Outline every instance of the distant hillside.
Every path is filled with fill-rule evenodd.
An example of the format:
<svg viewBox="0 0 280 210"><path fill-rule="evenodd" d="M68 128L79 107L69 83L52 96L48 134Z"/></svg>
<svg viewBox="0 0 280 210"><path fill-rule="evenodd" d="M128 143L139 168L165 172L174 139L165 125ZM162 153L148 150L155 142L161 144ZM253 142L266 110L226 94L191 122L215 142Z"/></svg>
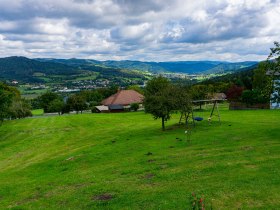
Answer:
<svg viewBox="0 0 280 210"><path fill-rule="evenodd" d="M42 73L48 75L54 74L67 75L77 74L78 73L77 69L76 69L71 66L50 62L41 62L36 60L30 59L24 57L20 57L12 56L14 57L0 58L0 74L2 79L10 79L10 80L14 79L23 81L28 82L40 82L42 81L38 78L34 77L34 74L38 73Z"/></svg>
<svg viewBox="0 0 280 210"><path fill-rule="evenodd" d="M257 64L256 64L249 67L243 68L233 73L224 75L223 76L213 77L209 79L202 82L200 83L203 84L212 84L224 82L222 83L228 83L239 84L244 86L249 89L253 88L252 87L252 84L254 71L257 67Z"/></svg>
<svg viewBox="0 0 280 210"><path fill-rule="evenodd" d="M65 64L70 65L91 65L89 64L107 67L125 69L130 70L134 70L147 71L155 73L166 72L180 73L195 74L199 74L204 73L202 74L222 73L233 72L241 69L247 67L257 64L258 62L254 61L238 62L234 63L215 61L189 61L167 62L146 62L125 60L123 61L99 61L88 59L52 59L51 61ZM41 60L46 60L45 58Z"/></svg>
<svg viewBox="0 0 280 210"><path fill-rule="evenodd" d="M253 67L259 62L249 61L244 61L246 62L229 63L222 63L204 72L204 73L208 74L207 73L211 74L216 73L216 74L240 71L247 70L245 69Z"/></svg>
<svg viewBox="0 0 280 210"><path fill-rule="evenodd" d="M85 74L87 72L94 72L98 74L98 78L109 79L118 77L123 78L143 78L143 75L133 71L124 70L116 68L110 67L103 67L99 65L96 65L92 62L88 60L78 59L71 59L67 60L59 59L29 59L24 57L20 57L12 56L14 57L0 58L0 79L5 80L18 80L23 82L38 83L45 83L48 78L57 76L59 76L55 78L71 79L75 79L75 78Z"/></svg>

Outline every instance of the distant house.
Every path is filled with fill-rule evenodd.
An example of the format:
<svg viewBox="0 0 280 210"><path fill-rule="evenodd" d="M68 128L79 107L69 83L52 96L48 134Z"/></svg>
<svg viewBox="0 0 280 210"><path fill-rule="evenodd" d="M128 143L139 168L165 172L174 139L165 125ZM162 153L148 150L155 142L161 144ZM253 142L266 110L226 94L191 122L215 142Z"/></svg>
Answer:
<svg viewBox="0 0 280 210"><path fill-rule="evenodd" d="M122 111L125 109L130 108L130 105L134 103L142 104L143 102L144 96L136 91L134 90L119 90L117 93L107 98L102 101L102 105L107 106L111 112L117 112Z"/></svg>
<svg viewBox="0 0 280 210"><path fill-rule="evenodd" d="M280 93L275 89L278 89L279 91L280 85L280 79L278 80L274 80L274 91L271 95L271 98L279 98ZM280 109L280 105L279 101L271 100L270 104L270 108L273 109Z"/></svg>
<svg viewBox="0 0 280 210"><path fill-rule="evenodd" d="M271 99L279 96L280 93L276 90L278 89L279 91L280 81L280 72L276 72L268 71L266 74L269 76L275 75L273 76L277 78L273 80L274 91L271 95ZM270 102L270 109L280 109L280 103L276 101L272 100Z"/></svg>
<svg viewBox="0 0 280 210"><path fill-rule="evenodd" d="M224 100L225 100L227 96L226 95L225 93L214 93L212 94L208 94L207 97L209 99Z"/></svg>

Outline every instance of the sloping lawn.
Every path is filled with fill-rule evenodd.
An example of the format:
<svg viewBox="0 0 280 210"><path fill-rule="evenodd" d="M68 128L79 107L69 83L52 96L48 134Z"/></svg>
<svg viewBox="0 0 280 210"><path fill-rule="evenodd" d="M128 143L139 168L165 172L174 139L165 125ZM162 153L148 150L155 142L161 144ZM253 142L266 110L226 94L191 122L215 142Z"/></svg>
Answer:
<svg viewBox="0 0 280 210"><path fill-rule="evenodd" d="M189 130L190 136L185 135L185 126L178 127L179 115L174 115L172 119L167 122L167 130L162 133L160 120L154 120L151 116L142 112L132 113L106 114L89 114L33 118L10 121L6 121L0 128L0 209L182 209L188 209L190 205L189 197L192 191L204 195L208 206L212 203L213 209L279 209L280 203L280 110L234 111L222 110L221 114L222 122L221 126L215 119L210 126L207 121L198 122L196 127ZM209 112L195 113L207 119Z"/></svg>

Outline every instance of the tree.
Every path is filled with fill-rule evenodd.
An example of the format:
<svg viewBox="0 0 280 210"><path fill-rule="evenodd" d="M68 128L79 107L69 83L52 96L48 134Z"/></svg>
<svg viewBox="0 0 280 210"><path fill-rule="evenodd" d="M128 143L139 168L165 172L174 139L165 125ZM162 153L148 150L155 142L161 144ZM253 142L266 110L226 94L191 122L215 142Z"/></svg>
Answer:
<svg viewBox="0 0 280 210"><path fill-rule="evenodd" d="M271 60L274 62L270 62L274 65L271 65L269 70L273 72L271 72L274 76L276 73L280 73L280 43L275 41L274 43L274 47L269 49L271 50L269 51L271 51L267 59L267 60Z"/></svg>
<svg viewBox="0 0 280 210"><path fill-rule="evenodd" d="M269 66L270 66L268 62L261 62L260 64L259 62L258 68L254 70L253 81L253 90L259 93L260 95L263 99L262 101L269 102L270 97L272 90L272 82L271 78L267 75L267 73Z"/></svg>
<svg viewBox="0 0 280 210"><path fill-rule="evenodd" d="M178 84L179 85L173 85L172 90L173 94L174 106L175 104L174 108L182 113L189 112L192 110L192 100L189 88L190 87L186 86Z"/></svg>
<svg viewBox="0 0 280 210"><path fill-rule="evenodd" d="M30 112L31 107L27 100L23 99L21 99L20 94L20 93L16 88L12 87L9 86L3 83L0 83L0 118L1 124L5 118L13 118L11 119L21 118L29 116L32 116L31 111Z"/></svg>
<svg viewBox="0 0 280 210"><path fill-rule="evenodd" d="M133 103L130 105L130 109L136 112L139 108L139 104L137 103Z"/></svg>
<svg viewBox="0 0 280 210"><path fill-rule="evenodd" d="M31 110L31 106L29 102L26 99L14 98L12 103L10 107L9 108L8 114L10 118L14 119L18 119L26 117L32 116Z"/></svg>
<svg viewBox="0 0 280 210"><path fill-rule="evenodd" d="M130 86L129 86L125 89L130 90L134 90L141 94L144 94L144 92L143 88L142 88L137 85L132 85Z"/></svg>
<svg viewBox="0 0 280 210"><path fill-rule="evenodd" d="M87 104L85 98L80 94L76 94L72 95L68 98L67 103L69 105L70 109L71 109L75 110L78 115L79 110L82 114L82 111L86 109L87 108Z"/></svg>
<svg viewBox="0 0 280 210"><path fill-rule="evenodd" d="M96 105L100 104L101 100L102 102L103 97L101 93L95 90L87 90L83 91L79 94L81 95L85 98L86 102L90 103L92 106L96 106Z"/></svg>
<svg viewBox="0 0 280 210"><path fill-rule="evenodd" d="M193 100L205 100L207 98L207 94L209 94L213 93L213 85L195 85L191 87L191 93ZM201 102L199 104L201 110L201 108L202 103Z"/></svg>
<svg viewBox="0 0 280 210"><path fill-rule="evenodd" d="M49 105L48 107L48 111L51 112L58 112L58 113L60 116L62 112L64 107L64 103L63 100L62 100L58 98L53 100L52 100Z"/></svg>
<svg viewBox="0 0 280 210"><path fill-rule="evenodd" d="M164 132L165 128L165 121L169 120L171 115L171 113L174 109L174 104L172 96L171 88L171 84L167 79L160 76L149 81L147 83L144 95L145 96L144 101L145 112L153 115L155 120L156 119L161 118L162 122L162 129Z"/></svg>
<svg viewBox="0 0 280 210"><path fill-rule="evenodd" d="M227 99L230 101L239 101L241 99L242 93L244 89L243 87L239 87L235 85L233 85L227 92Z"/></svg>
<svg viewBox="0 0 280 210"><path fill-rule="evenodd" d="M9 117L9 107L10 107L12 103L14 98L20 98L20 94L18 90L15 88L9 86L5 84L0 82L0 123L2 123L4 119L4 118Z"/></svg>
<svg viewBox="0 0 280 210"><path fill-rule="evenodd" d="M52 112L49 108L52 101L56 99L59 99L59 95L56 93L48 91L48 92L45 93L40 96L39 98L41 105L41 107L43 107L45 113Z"/></svg>

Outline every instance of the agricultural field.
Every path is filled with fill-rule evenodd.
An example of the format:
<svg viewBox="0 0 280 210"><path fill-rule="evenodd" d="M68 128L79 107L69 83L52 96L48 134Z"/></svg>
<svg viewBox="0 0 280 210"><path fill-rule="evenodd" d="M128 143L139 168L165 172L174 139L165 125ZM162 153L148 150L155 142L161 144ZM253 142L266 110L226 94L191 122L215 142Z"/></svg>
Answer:
<svg viewBox="0 0 280 210"><path fill-rule="evenodd" d="M204 196L207 209L211 206L215 209L277 209L280 205L280 153L280 128L279 124L280 110L228 111L226 107L221 110L221 125L214 117L211 125L205 120L197 123L195 127L178 126L179 114L173 115L172 119L166 123L166 131L161 131L161 120L154 120L151 115L140 112L109 114L86 114L29 118L11 121L5 121L0 128L0 209L7 209L186 209L190 207L190 194L194 192ZM206 120L210 111L195 112L195 116L201 116ZM34 113L40 114L38 110Z"/></svg>

